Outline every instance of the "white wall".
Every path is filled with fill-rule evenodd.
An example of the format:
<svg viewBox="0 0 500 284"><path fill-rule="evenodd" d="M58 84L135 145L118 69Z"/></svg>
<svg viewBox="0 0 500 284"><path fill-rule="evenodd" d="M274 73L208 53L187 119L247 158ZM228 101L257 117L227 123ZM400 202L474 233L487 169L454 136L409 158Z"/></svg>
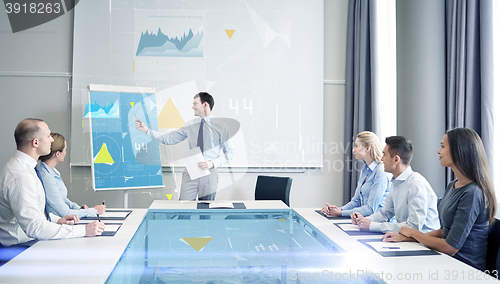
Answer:
<svg viewBox="0 0 500 284"><path fill-rule="evenodd" d="M440 146L440 142L445 132L446 91L445 16L445 5L444 1L429 0L397 1L397 40L398 114L398 135L402 135L412 140L414 147L413 158L411 164L413 170L422 174L429 182L438 196L443 196L446 185L444 176L446 171L439 163L437 152Z"/></svg>

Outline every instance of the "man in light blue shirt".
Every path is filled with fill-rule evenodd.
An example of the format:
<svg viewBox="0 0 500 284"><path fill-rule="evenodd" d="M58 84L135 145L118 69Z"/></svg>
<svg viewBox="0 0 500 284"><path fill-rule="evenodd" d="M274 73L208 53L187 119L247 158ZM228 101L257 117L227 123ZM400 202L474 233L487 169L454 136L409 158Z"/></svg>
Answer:
<svg viewBox="0 0 500 284"><path fill-rule="evenodd" d="M143 122L138 119L136 121L136 129L142 131L164 144L169 145L173 145L188 139L190 150L199 146L205 159L197 164L202 170L209 169L210 175L201 177L197 179L192 180L185 169L183 173L179 200L196 200L197 195L199 200L214 200L218 184L218 173L217 168L231 160L234 154L234 149L230 139L229 129L222 119L213 118L212 113L212 109L214 105L214 100L212 96L204 91L196 94L193 100L193 106L194 114L197 118L190 120L182 127L169 133L165 134L147 128Z"/></svg>
<svg viewBox="0 0 500 284"><path fill-rule="evenodd" d="M389 231L398 233L401 227L406 226L425 232L436 230L440 227L437 210L437 197L429 183L423 176L418 173L413 171L410 165L413 147L411 141L401 136L386 137L386 145L383 151L384 170L393 174L392 180L389 193L386 198L384 207L379 211L367 217L363 217L361 213L355 212L351 214L352 222L357 225L362 230L367 230L385 233ZM396 220L396 223L389 222L394 216Z"/></svg>

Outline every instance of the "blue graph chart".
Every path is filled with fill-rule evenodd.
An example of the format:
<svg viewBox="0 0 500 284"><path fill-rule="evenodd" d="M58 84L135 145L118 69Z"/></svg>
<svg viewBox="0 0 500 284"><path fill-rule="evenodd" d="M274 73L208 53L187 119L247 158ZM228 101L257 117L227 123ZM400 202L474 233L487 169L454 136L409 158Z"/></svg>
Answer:
<svg viewBox="0 0 500 284"><path fill-rule="evenodd" d="M87 104L85 109L84 116L85 117L87 118L93 116L91 117L98 118L96 117L103 118L119 118L119 101L117 100L114 102L112 102L104 106L99 105L97 102Z"/></svg>
<svg viewBox="0 0 500 284"><path fill-rule="evenodd" d="M162 32L160 27L156 34L147 30L141 33L141 35L135 56L146 56L169 57L203 57L203 35L204 37L203 27L200 27L195 33L190 28L186 35L185 31L180 38L176 36L174 37L170 37Z"/></svg>
<svg viewBox="0 0 500 284"><path fill-rule="evenodd" d="M159 143L143 133L135 129L135 117L147 122L150 128L158 130L157 114L154 94L150 94L122 92L104 92L90 90L90 101L86 109L85 116L91 119L92 151L92 173L95 190L140 188L147 187L163 187L163 181L159 147Z"/></svg>

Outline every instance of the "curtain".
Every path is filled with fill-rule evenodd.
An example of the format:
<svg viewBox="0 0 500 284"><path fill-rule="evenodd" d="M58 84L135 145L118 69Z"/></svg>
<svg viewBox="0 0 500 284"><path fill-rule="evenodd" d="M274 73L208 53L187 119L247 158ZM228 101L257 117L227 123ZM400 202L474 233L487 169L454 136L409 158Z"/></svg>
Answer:
<svg viewBox="0 0 500 284"><path fill-rule="evenodd" d="M465 127L473 129L482 137L490 167L490 172L493 172L493 64L492 29L492 0L446 0L446 73L446 126L448 130L457 127ZM447 183L454 179L454 173L448 168L446 174Z"/></svg>
<svg viewBox="0 0 500 284"><path fill-rule="evenodd" d="M344 154L344 191L343 198L344 204L350 201L356 189L359 173L362 163L356 161L351 151L354 139L359 132L366 131L378 132L376 97L374 86L372 70L373 65L371 40L373 31L371 24L374 20L372 14L374 2L367 0L349 0L347 36L346 65L345 96L345 124L344 143L346 151Z"/></svg>

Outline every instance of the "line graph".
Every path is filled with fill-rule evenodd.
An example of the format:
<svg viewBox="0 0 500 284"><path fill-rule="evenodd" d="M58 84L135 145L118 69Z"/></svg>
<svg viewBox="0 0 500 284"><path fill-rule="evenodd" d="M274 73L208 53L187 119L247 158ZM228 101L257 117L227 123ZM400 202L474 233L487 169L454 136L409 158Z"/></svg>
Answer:
<svg viewBox="0 0 500 284"><path fill-rule="evenodd" d="M85 106L84 117L87 118L91 117L94 118L118 118L120 117L119 112L119 102L117 99L114 103L110 103L104 106L99 105L97 102L91 103L87 103L86 108Z"/></svg>
<svg viewBox="0 0 500 284"><path fill-rule="evenodd" d="M203 57L203 39L204 35L203 26L200 26L194 33L192 29L186 32L183 32L182 36L169 36L161 31L161 26L156 33L150 32L147 30L142 32L136 52L136 56L147 56L170 57Z"/></svg>

